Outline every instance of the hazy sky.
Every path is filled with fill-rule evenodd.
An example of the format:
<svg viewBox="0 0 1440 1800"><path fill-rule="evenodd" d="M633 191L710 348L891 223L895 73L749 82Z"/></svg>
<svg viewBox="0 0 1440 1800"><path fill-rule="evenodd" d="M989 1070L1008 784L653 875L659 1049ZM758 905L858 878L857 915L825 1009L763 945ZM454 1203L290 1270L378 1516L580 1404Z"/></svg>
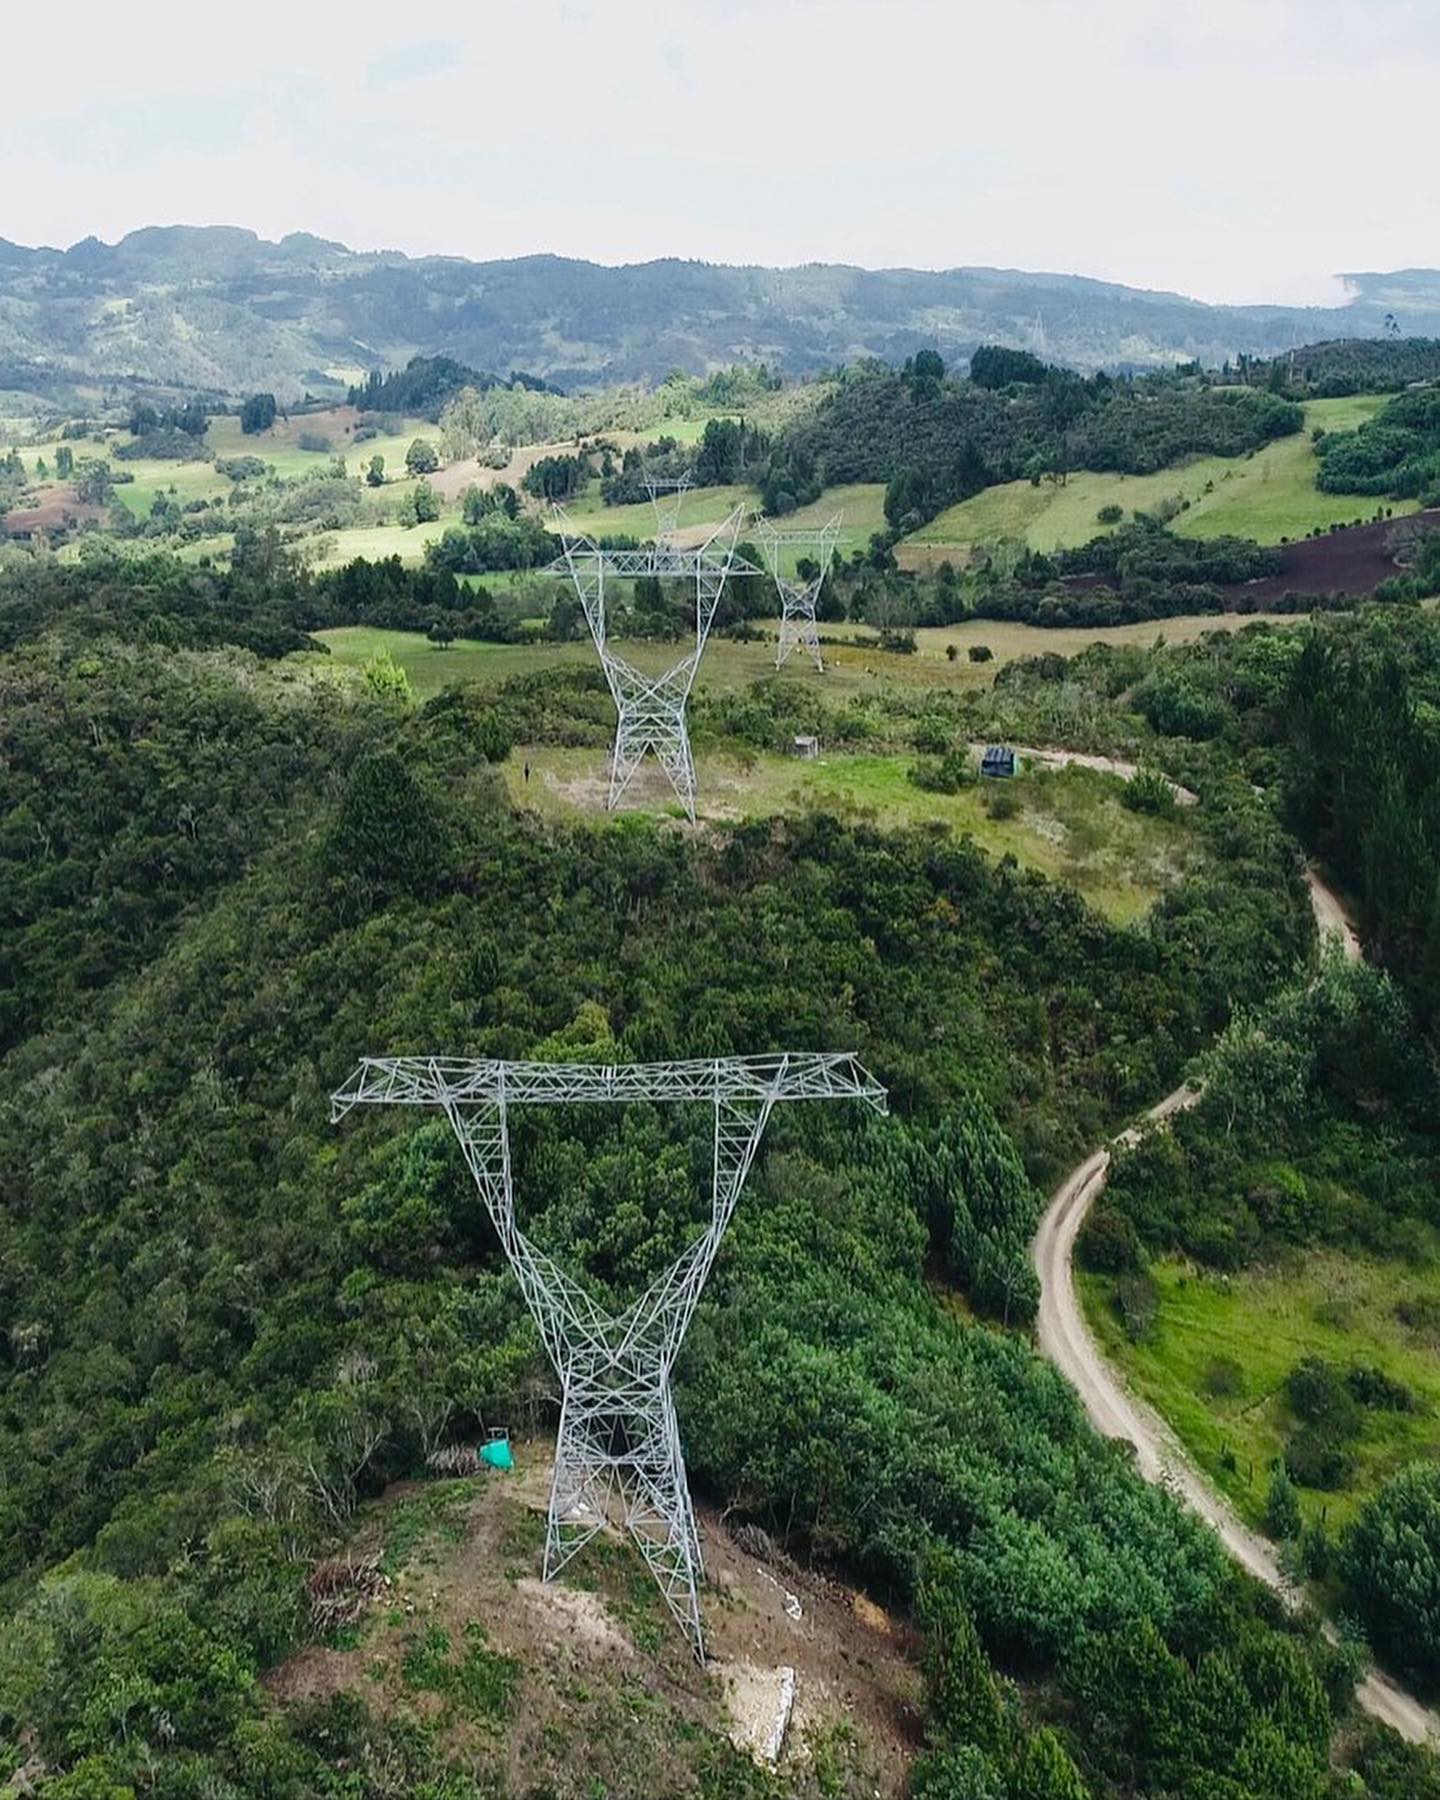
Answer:
<svg viewBox="0 0 1440 1800"><path fill-rule="evenodd" d="M986 264L1085 273L1222 300L1335 298L1332 272L1440 264L1440 0L989 0L476 0L442 9L360 0L250 0L232 7L74 0L61 9L0 1L0 237L59 245L155 223L233 223L272 237L303 229L353 245L488 258L546 250L614 263L673 255L739 262L943 266Z"/></svg>

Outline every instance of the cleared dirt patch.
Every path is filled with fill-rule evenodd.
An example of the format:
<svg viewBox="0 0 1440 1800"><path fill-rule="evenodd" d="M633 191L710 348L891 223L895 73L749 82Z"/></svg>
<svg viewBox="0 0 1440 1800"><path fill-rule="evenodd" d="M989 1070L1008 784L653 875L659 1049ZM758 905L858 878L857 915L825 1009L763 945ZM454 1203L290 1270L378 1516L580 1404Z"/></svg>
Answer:
<svg viewBox="0 0 1440 1800"><path fill-rule="evenodd" d="M1398 522L1393 520L1343 528L1316 538L1303 539L1281 547L1282 573L1227 590L1227 594L1243 594L1261 600L1276 598L1288 592L1321 595L1331 593L1365 594L1371 592L1380 582L1398 573L1391 546ZM1406 524L1440 528L1440 508L1412 514ZM1357 510L1367 502L1357 497Z"/></svg>
<svg viewBox="0 0 1440 1800"><path fill-rule="evenodd" d="M636 1654L633 1643L614 1621L597 1595L526 1577L516 1583L516 1591L541 1619L548 1619L557 1638L570 1637L585 1652L628 1656Z"/></svg>
<svg viewBox="0 0 1440 1800"><path fill-rule="evenodd" d="M104 520L105 508L80 502L72 485L57 485L41 491L41 498L33 505L13 508L0 517L0 534L18 538L29 537L38 532L52 532L73 524Z"/></svg>
<svg viewBox="0 0 1440 1800"><path fill-rule="evenodd" d="M538 1578L552 1451L548 1439L517 1443L514 1474L397 1485L362 1514L347 1555L378 1554L390 1580L355 1630L298 1652L264 1679L268 1692L281 1704L353 1691L380 1712L428 1721L456 1763L504 1780L507 1793L543 1788L563 1800L589 1795L592 1778L609 1794L693 1793L696 1748L725 1739L762 1758L789 1690L793 1708L777 1767L801 1769L824 1748L829 1768L841 1743L847 1779L836 1795L900 1797L920 1736L923 1695L912 1628L854 1590L775 1554L743 1550L713 1507L699 1501L696 1513L708 1578L702 1597L710 1661L697 1667L640 1558L613 1528L598 1535L553 1585ZM478 1717L415 1678L428 1652L452 1671L476 1642L482 1656L514 1660L513 1694L504 1713Z"/></svg>

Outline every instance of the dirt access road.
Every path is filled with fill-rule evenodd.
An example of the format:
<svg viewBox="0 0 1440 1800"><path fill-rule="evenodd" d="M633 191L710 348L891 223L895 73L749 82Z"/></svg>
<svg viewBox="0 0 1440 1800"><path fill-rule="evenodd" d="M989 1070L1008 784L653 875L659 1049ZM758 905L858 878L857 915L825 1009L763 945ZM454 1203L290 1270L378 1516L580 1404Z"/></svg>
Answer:
<svg viewBox="0 0 1440 1800"><path fill-rule="evenodd" d="M1059 769L1074 766L1116 775L1127 783L1140 773L1139 765L1114 757L1060 749L1013 746L1020 764ZM1165 781L1181 805L1194 806L1199 796L1162 774L1161 779ZM986 741L972 741L969 748L978 758L987 747Z"/></svg>
<svg viewBox="0 0 1440 1800"><path fill-rule="evenodd" d="M1102 1147L1059 1185L1041 1221L1032 1249L1041 1291L1037 1323L1038 1344L1075 1388L1094 1426L1104 1435L1125 1440L1135 1448L1138 1469L1148 1480L1164 1483L1214 1528L1230 1556L1296 1608L1303 1598L1282 1574L1271 1542L1247 1527L1197 1468L1163 1420L1128 1390L1119 1374L1108 1365L1085 1323L1071 1275L1074 1244L1088 1211L1104 1186L1111 1160L1111 1150ZM1440 1739L1440 1719L1390 1678L1372 1669L1357 1687L1357 1700L1367 1711L1414 1743ZM1339 935L1348 957L1359 958L1360 943L1340 901L1313 869L1307 873L1315 915L1322 935ZM1146 1116L1147 1120L1162 1119L1196 1104L1200 1091L1186 1083L1165 1097ZM1134 1126L1117 1141L1123 1143L1135 1134Z"/></svg>

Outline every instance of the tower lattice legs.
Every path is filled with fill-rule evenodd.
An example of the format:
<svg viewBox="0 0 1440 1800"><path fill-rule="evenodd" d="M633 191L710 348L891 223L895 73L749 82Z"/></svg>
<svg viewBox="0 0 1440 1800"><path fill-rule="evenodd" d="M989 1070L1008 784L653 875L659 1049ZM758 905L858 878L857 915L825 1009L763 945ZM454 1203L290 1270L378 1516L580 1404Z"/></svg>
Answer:
<svg viewBox="0 0 1440 1800"><path fill-rule="evenodd" d="M593 1439L591 1421L577 1414L567 1398L563 1402L556 1443L542 1575L546 1581L553 1579L585 1544L607 1524L612 1481L610 1468L599 1445Z"/></svg>
<svg viewBox="0 0 1440 1800"><path fill-rule="evenodd" d="M703 1660L704 1646L698 1594L699 1585L704 1579L703 1560L680 1445L672 1397L667 1380L660 1395L660 1428L641 1448L626 1473L626 1526L656 1580L667 1605L699 1659Z"/></svg>
<svg viewBox="0 0 1440 1800"><path fill-rule="evenodd" d="M820 673L824 668L818 636L817 608L824 581L834 555L843 515L837 514L819 528L784 529L765 519L757 522L781 607L776 660L778 670L798 647L806 652ZM786 545L814 552L809 579L795 580L781 573L781 554Z"/></svg>
<svg viewBox="0 0 1440 1800"><path fill-rule="evenodd" d="M678 505L689 484L688 477L648 482L656 509L658 541L643 550L607 551L582 533L562 528L563 557L552 567L568 569L592 636L617 712L617 730L610 766L607 810L616 810L647 752L657 756L689 820L695 821L696 776L686 722L686 707L727 579L732 571L760 572L736 555L736 542L745 510L740 507L696 550L680 550L673 541ZM693 649L661 676L646 674L615 652L607 637L606 580L616 578L682 581L694 586Z"/></svg>
<svg viewBox="0 0 1440 1800"><path fill-rule="evenodd" d="M776 668L782 667L795 649L802 649L811 657L817 670L823 672L824 666L819 643L816 613L816 593L807 591L797 598L794 590L787 592L782 588L782 615L778 638Z"/></svg>
<svg viewBox="0 0 1440 1800"><path fill-rule="evenodd" d="M619 718L611 765L607 810L615 810L648 752L656 755L689 819L694 823L696 780L693 760L683 708L659 717L653 709L629 705L623 700L618 702Z"/></svg>
<svg viewBox="0 0 1440 1800"><path fill-rule="evenodd" d="M564 1391L547 1524L543 1577L550 1581L610 1520L613 1503L622 1503L624 1525L651 1571L674 1618L701 1660L704 1652L697 1590L705 1571L686 1476L669 1377L659 1345L640 1355L631 1341L634 1313L607 1320L607 1336L626 1348L605 1354L596 1343L581 1354L587 1370L561 1369Z"/></svg>

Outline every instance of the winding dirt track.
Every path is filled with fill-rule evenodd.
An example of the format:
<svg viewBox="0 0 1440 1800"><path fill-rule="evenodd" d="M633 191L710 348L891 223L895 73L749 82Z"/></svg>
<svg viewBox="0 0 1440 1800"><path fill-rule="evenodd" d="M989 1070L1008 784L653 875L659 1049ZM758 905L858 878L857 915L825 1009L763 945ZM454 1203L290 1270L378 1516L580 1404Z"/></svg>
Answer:
<svg viewBox="0 0 1440 1800"><path fill-rule="evenodd" d="M1041 1291L1037 1323L1038 1345L1076 1389L1093 1424L1104 1435L1125 1440L1135 1448L1138 1469L1149 1480L1163 1483L1214 1528L1226 1549L1249 1573L1277 1592L1293 1608L1303 1599L1280 1571L1271 1542L1247 1527L1196 1467L1164 1421L1127 1389L1118 1373L1108 1365L1085 1324L1071 1276L1074 1243L1091 1205L1104 1187L1111 1160L1110 1150L1102 1147L1059 1185L1039 1225L1032 1251ZM1372 1669L1357 1686L1357 1700L1366 1710L1414 1743L1440 1738L1440 1719L1390 1678ZM1307 875L1316 919L1322 934L1340 936L1348 957L1359 958L1360 942L1338 899L1313 869ZM1197 1103L1199 1090L1183 1084L1151 1109L1146 1120L1162 1119ZM1123 1143L1135 1133L1133 1127L1118 1140Z"/></svg>

